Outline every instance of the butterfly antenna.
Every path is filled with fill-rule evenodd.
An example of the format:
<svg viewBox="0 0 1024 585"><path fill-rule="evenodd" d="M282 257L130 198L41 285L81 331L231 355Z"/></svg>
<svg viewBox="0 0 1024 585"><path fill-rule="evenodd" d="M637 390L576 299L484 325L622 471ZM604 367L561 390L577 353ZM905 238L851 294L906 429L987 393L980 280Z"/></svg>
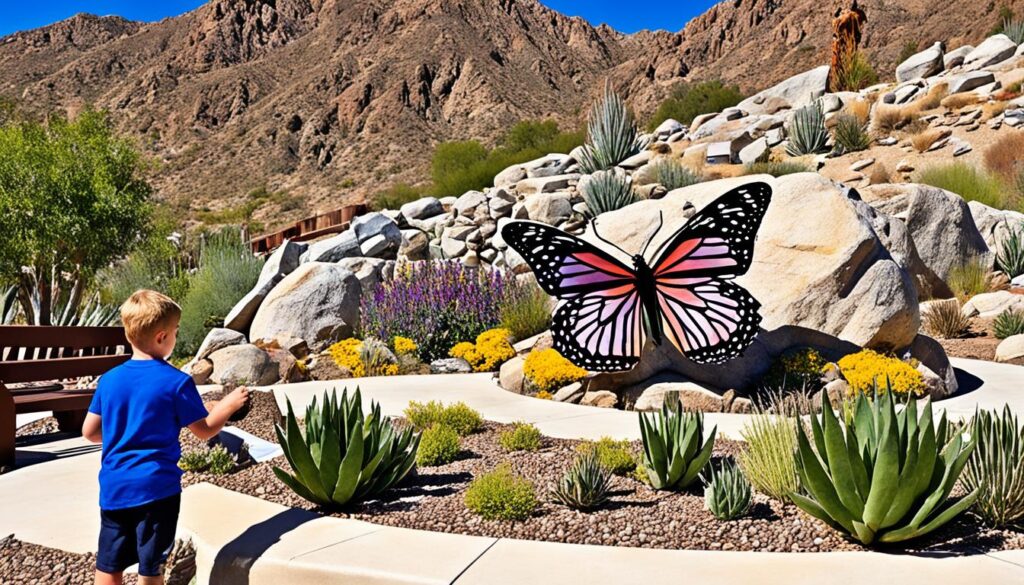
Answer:
<svg viewBox="0 0 1024 585"><path fill-rule="evenodd" d="M591 219L591 226L596 237L601 241L613 247L621 252L627 256L631 256L627 252L617 245L601 236L597 230L596 217Z"/></svg>
<svg viewBox="0 0 1024 585"><path fill-rule="evenodd" d="M649 246L653 240L656 235L660 231L663 224L663 212L659 210L659 219L657 228L651 232L643 248L642 256L647 257L647 251Z"/></svg>

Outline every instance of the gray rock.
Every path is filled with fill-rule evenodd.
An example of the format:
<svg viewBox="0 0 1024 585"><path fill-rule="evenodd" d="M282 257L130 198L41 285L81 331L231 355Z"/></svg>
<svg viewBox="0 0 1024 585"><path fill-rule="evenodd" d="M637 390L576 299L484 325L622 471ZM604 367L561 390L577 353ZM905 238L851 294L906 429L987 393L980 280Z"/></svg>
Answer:
<svg viewBox="0 0 1024 585"><path fill-rule="evenodd" d="M402 244L399 250L399 255L409 261L426 260L429 249L429 238L426 233L418 229L410 229L408 230L402 230Z"/></svg>
<svg viewBox="0 0 1024 585"><path fill-rule="evenodd" d="M277 365L273 362L265 351L253 344L242 344L227 347L212 353L209 358L213 365L213 371L209 379L218 384L225 384L242 385L246 384L261 386L271 384L279 380L279 373Z"/></svg>
<svg viewBox="0 0 1024 585"><path fill-rule="evenodd" d="M970 71L987 67L1000 63L1013 56L1017 49L1017 45L1010 38L1003 34L997 34L988 38L965 56L963 64L964 69Z"/></svg>
<svg viewBox="0 0 1024 585"><path fill-rule="evenodd" d="M605 390L599 390L601 391L586 392L580 400L580 404L587 406L592 406L602 408L614 408L618 402L618 398L615 393Z"/></svg>
<svg viewBox="0 0 1024 585"><path fill-rule="evenodd" d="M340 260L337 264L353 273L359 281L362 295L371 294L376 287L393 273L394 262L372 257L357 257Z"/></svg>
<svg viewBox="0 0 1024 585"><path fill-rule="evenodd" d="M531 220L551 225L555 225L569 218L572 212L572 207L568 193L540 193L529 197L525 201L525 205L528 215Z"/></svg>
<svg viewBox="0 0 1024 585"><path fill-rule="evenodd" d="M293 271L299 266L302 253L308 248L308 244L285 240L267 259L261 271L258 282L263 282L275 278L282 278Z"/></svg>
<svg viewBox="0 0 1024 585"><path fill-rule="evenodd" d="M425 197L418 200L407 203L401 206L401 214L408 219L423 219L436 216L444 213L444 207L438 199L433 197Z"/></svg>
<svg viewBox="0 0 1024 585"><path fill-rule="evenodd" d="M636 401L633 408L637 411L648 412L660 410L666 400L678 400L684 409L705 412L722 412L724 408L724 403L722 395L692 382L667 382L652 385L643 392Z"/></svg>
<svg viewBox="0 0 1024 585"><path fill-rule="evenodd" d="M968 317L980 317L984 319L991 319L1008 310L1024 310L1024 295L1019 295L1005 290L995 292L978 294L968 300L962 307L963 314Z"/></svg>
<svg viewBox="0 0 1024 585"><path fill-rule="evenodd" d="M468 191L458 198L452 208L458 215L466 217L472 217L475 211L479 206L487 203L487 198L481 191Z"/></svg>
<svg viewBox="0 0 1024 585"><path fill-rule="evenodd" d="M552 397L552 401L561 402L578 403L583 397L585 393L582 385L579 381L573 383L561 388L554 393Z"/></svg>
<svg viewBox="0 0 1024 585"><path fill-rule="evenodd" d="M778 98L785 101L794 110L809 104L826 92L830 66L825 65L792 77L741 102L737 107L752 114L775 113L766 107L774 100L770 98Z"/></svg>
<svg viewBox="0 0 1024 585"><path fill-rule="evenodd" d="M389 243L389 250L397 251L401 242L401 230L394 220L382 213L375 212L356 217L352 222L352 229L360 245L377 236L383 236Z"/></svg>
<svg viewBox="0 0 1024 585"><path fill-rule="evenodd" d="M297 268L301 262L301 257L308 245L285 240L267 259L258 278L257 283L231 310L225 318L224 326L229 329L244 333L248 331L253 318L266 296L278 282Z"/></svg>
<svg viewBox="0 0 1024 585"><path fill-rule="evenodd" d="M944 53L943 62L944 69L948 70L963 64L965 57L973 51L975 47L971 45L965 45L950 51Z"/></svg>
<svg viewBox="0 0 1024 585"><path fill-rule="evenodd" d="M442 374L469 373L473 371L471 366L466 360L459 358L445 358L432 361L430 364L430 371L434 374Z"/></svg>
<svg viewBox="0 0 1024 585"><path fill-rule="evenodd" d="M936 188L924 185L908 186L908 207L906 213L906 224L919 254L926 265L942 280L946 282L952 268L962 264L972 257L987 254L990 250L976 226L967 203L958 195Z"/></svg>
<svg viewBox="0 0 1024 585"><path fill-rule="evenodd" d="M1008 210L998 210L976 201L972 201L967 204L973 219L978 229L990 250L1000 251L1014 230L1024 230L1024 213Z"/></svg>
<svg viewBox="0 0 1024 585"><path fill-rule="evenodd" d="M1024 360L1024 334L1018 334L1006 338L1000 342L996 349L995 358L996 362L1007 362Z"/></svg>
<svg viewBox="0 0 1024 585"><path fill-rule="evenodd" d="M663 140L685 129L685 128L681 123L674 119L668 118L661 123L654 131L654 136Z"/></svg>
<svg viewBox="0 0 1024 585"><path fill-rule="evenodd" d="M756 140L743 148L739 152L739 158L741 163L748 164L766 160L769 152L768 142L767 138L763 137Z"/></svg>
<svg viewBox="0 0 1024 585"><path fill-rule="evenodd" d="M221 349L234 345L243 344L247 342L245 336L237 331L226 328L213 328L206 336L200 346L195 357L196 360L202 360L206 358L211 354Z"/></svg>
<svg viewBox="0 0 1024 585"><path fill-rule="evenodd" d="M548 177L544 177L530 178L519 181L516 185L517 192L521 195L527 195L556 192L565 189L578 180L580 176L577 174L564 174Z"/></svg>
<svg viewBox="0 0 1024 585"><path fill-rule="evenodd" d="M526 171L527 177L531 178L557 176L565 173L567 168L575 161L570 156L563 154L553 153L526 163L522 165Z"/></svg>
<svg viewBox="0 0 1024 585"><path fill-rule="evenodd" d="M358 322L361 288L358 278L352 272L337 264L313 262L303 265L282 280L268 295L254 318L250 331L250 337L254 339L269 338L284 334L304 339L313 349L350 336Z"/></svg>
<svg viewBox="0 0 1024 585"><path fill-rule="evenodd" d="M354 231L350 229L332 237L312 243L305 254L306 262L319 262L332 263L347 257L359 256L361 252L358 240Z"/></svg>
<svg viewBox="0 0 1024 585"><path fill-rule="evenodd" d="M617 166L627 169L635 169L647 163L652 158L653 154L650 150L644 150L620 162Z"/></svg>
<svg viewBox="0 0 1024 585"><path fill-rule="evenodd" d="M522 356L517 356L503 363L499 370L499 383L505 390L519 394L523 394L525 385L524 366L525 360Z"/></svg>
<svg viewBox="0 0 1024 585"><path fill-rule="evenodd" d="M505 169L496 175L494 179L494 187L503 187L515 184L522 180L527 178L527 173L522 164L516 164Z"/></svg>
<svg viewBox="0 0 1024 585"><path fill-rule="evenodd" d="M898 66L896 72L897 81L902 82L920 78L926 78L941 72L944 67L944 48L942 43L937 42L929 48L913 55Z"/></svg>
<svg viewBox="0 0 1024 585"><path fill-rule="evenodd" d="M935 340L923 334L919 334L909 348L907 352L932 374L937 379L929 385L930 398L937 399L944 398L955 393L958 389L958 383L954 369L941 345Z"/></svg>
<svg viewBox="0 0 1024 585"><path fill-rule="evenodd" d="M992 72L982 71L975 71L957 76L951 79L949 83L949 94L955 94L973 90L996 81Z"/></svg>

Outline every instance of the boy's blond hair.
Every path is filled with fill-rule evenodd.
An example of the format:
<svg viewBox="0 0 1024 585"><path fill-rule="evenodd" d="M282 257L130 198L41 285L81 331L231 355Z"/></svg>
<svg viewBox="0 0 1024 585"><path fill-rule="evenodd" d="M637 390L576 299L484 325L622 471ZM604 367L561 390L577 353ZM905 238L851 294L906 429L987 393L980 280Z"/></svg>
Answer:
<svg viewBox="0 0 1024 585"><path fill-rule="evenodd" d="M120 311L121 319L127 339L134 345L153 335L170 322L180 319L182 309L169 297L156 291L143 289L135 292L122 304Z"/></svg>

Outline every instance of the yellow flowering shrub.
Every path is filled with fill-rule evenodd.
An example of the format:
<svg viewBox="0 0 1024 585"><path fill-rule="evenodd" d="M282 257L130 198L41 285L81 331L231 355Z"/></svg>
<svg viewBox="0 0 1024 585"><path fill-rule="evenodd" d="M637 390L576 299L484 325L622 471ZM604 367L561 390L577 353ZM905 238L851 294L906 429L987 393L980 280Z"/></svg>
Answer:
<svg viewBox="0 0 1024 585"><path fill-rule="evenodd" d="M524 364L524 374L529 382L540 391L549 392L554 389L570 384L584 378L587 374L586 370L578 367L565 358L556 350L552 348L534 351L527 355Z"/></svg>
<svg viewBox="0 0 1024 585"><path fill-rule="evenodd" d="M552 400L554 395L546 390L542 390L537 392L534 397L539 399L546 400Z"/></svg>
<svg viewBox="0 0 1024 585"><path fill-rule="evenodd" d="M361 377L366 374L359 356L362 343L359 339L350 338L335 343L328 348L328 352L335 363L339 366L347 369L351 372L353 377Z"/></svg>
<svg viewBox="0 0 1024 585"><path fill-rule="evenodd" d="M412 339L399 336L393 338L392 346L397 355L405 355L412 354L418 351L418 345Z"/></svg>
<svg viewBox="0 0 1024 585"><path fill-rule="evenodd" d="M392 362L393 356L389 357L381 349L382 343L376 340L369 347L362 341L354 338L350 338L335 343L328 348L328 353L336 364L349 370L353 377L376 376L391 376L400 374L399 364Z"/></svg>
<svg viewBox="0 0 1024 585"><path fill-rule="evenodd" d="M862 392L871 393L876 382L879 389L885 392L887 379L889 381L892 391L903 394L923 395L925 391L923 376L914 366L895 357L883 355L867 348L859 352L845 356L838 363L841 372L854 393Z"/></svg>
<svg viewBox="0 0 1024 585"><path fill-rule="evenodd" d="M475 344L468 342L460 342L450 349L449 356L465 359L477 372L495 371L502 363L516 356L515 349L511 346L509 330L502 328L497 328L486 331L478 336Z"/></svg>
<svg viewBox="0 0 1024 585"><path fill-rule="evenodd" d="M806 385L812 390L820 386L820 382L824 369L830 364L816 349L805 347L786 352L775 361L766 376L764 382L768 387L777 388L794 388L798 389Z"/></svg>

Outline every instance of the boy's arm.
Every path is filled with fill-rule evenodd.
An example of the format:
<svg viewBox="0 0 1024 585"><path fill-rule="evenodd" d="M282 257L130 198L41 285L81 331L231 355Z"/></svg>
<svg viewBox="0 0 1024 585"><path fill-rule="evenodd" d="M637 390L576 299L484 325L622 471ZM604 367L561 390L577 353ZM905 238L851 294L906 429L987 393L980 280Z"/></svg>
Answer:
<svg viewBox="0 0 1024 585"><path fill-rule="evenodd" d="M249 390L244 387L239 387L217 402L206 417L197 420L188 426L189 430L199 439L205 441L217 435L226 423L231 415L242 407L248 399Z"/></svg>
<svg viewBox="0 0 1024 585"><path fill-rule="evenodd" d="M82 436L87 440L94 443L102 443L102 428L100 415L88 411L85 418L82 429Z"/></svg>

